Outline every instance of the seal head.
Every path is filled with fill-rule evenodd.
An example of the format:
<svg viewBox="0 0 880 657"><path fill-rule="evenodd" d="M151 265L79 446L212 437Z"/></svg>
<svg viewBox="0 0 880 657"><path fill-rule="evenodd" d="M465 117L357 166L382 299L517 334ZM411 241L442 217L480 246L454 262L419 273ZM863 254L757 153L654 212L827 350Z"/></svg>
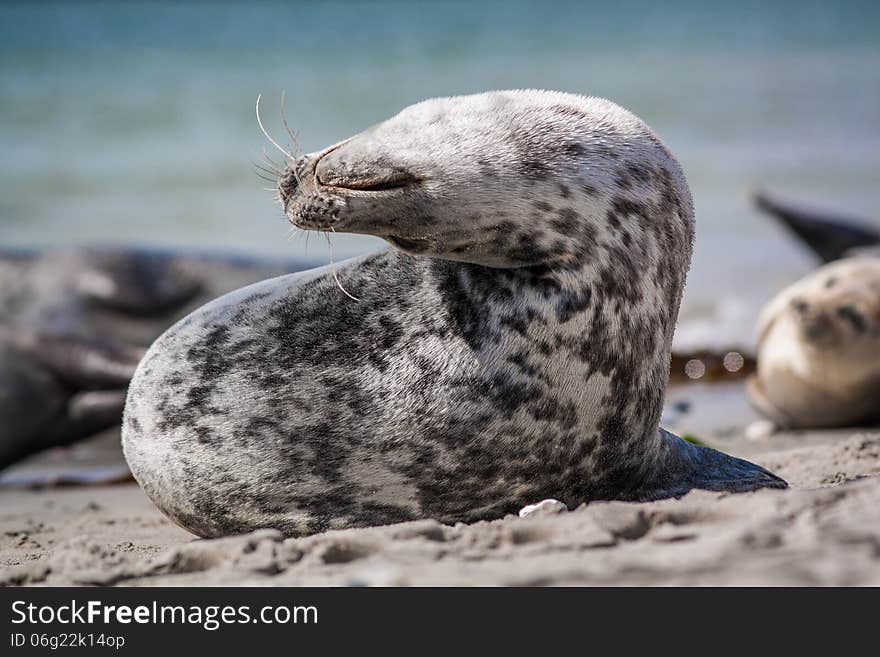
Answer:
<svg viewBox="0 0 880 657"><path fill-rule="evenodd" d="M862 256L843 259L824 266L780 293L763 311L759 323L758 371L749 384L750 397L755 407L781 428L850 426L880 421L880 258Z"/></svg>
<svg viewBox="0 0 880 657"><path fill-rule="evenodd" d="M693 206L681 168L665 146L640 119L609 101L556 92L510 91L425 101L348 140L291 162L279 182L279 195L289 221L305 229L372 234L395 247L326 269L266 281L213 301L167 331L144 356L129 390L123 430L124 450L136 478L156 504L181 525L205 537L273 526L291 535L428 517L450 522L498 517L541 499L555 498L572 507L592 499L646 500L683 494L694 487L738 491L786 484L759 466L681 440L658 427L669 369L671 340L693 244ZM357 300L345 297L335 279Z"/></svg>

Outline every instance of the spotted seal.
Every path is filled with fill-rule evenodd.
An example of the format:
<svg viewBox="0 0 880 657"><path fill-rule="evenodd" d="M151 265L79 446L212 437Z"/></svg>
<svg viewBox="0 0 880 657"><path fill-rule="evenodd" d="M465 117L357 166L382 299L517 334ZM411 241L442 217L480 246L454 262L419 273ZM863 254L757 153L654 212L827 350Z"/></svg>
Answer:
<svg viewBox="0 0 880 657"><path fill-rule="evenodd" d="M865 222L843 219L781 202L761 192L756 198L758 207L770 213L786 225L827 264L780 292L762 311L758 324L758 371L749 379L748 390L751 403L778 428L816 428L876 424L880 419L880 249L880 233Z"/></svg>
<svg viewBox="0 0 880 657"><path fill-rule="evenodd" d="M103 246L37 250L0 250L0 469L44 448L70 444L120 423L127 385L147 346L168 326L215 296L267 277L307 268L307 263L243 257L229 254L203 254L130 247Z"/></svg>
<svg viewBox="0 0 880 657"><path fill-rule="evenodd" d="M142 359L129 390L123 425L123 448L135 478L158 507L180 525L203 537L274 527L289 535L431 517L447 522L495 518L547 497L572 506L595 499L647 500L680 495L693 488L735 491L786 486L781 479L753 464L684 441L658 427L669 366L671 340L693 244L693 210L689 190L677 160L641 120L608 100L556 92L509 91L429 100L347 140L290 162L277 184L286 216L300 228L381 236L394 247L338 265L255 284L206 305L167 331Z"/></svg>

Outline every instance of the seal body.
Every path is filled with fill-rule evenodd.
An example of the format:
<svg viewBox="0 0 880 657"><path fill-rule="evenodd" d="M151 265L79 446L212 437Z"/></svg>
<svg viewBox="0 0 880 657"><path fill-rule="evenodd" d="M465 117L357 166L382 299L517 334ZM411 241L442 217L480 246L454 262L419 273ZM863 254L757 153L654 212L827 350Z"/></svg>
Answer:
<svg viewBox="0 0 880 657"><path fill-rule="evenodd" d="M72 443L120 423L126 388L146 347L172 323L217 295L267 277L304 268L302 263L249 259L227 255L190 254L121 247L84 247L41 251L0 251L0 458L0 469L45 448Z"/></svg>
<svg viewBox="0 0 880 657"><path fill-rule="evenodd" d="M171 324L208 301L224 293L266 278L307 268L306 262L251 258L225 254L203 254L140 248L104 246L30 251L0 251L0 327L12 330L57 335L73 335L86 339L99 339L147 347Z"/></svg>
<svg viewBox="0 0 880 657"><path fill-rule="evenodd" d="M758 371L749 384L750 398L757 409L782 428L829 427L873 424L880 421L880 257L862 256L846 258L824 266L781 292L763 311L759 324Z"/></svg>
<svg viewBox="0 0 880 657"><path fill-rule="evenodd" d="M123 426L124 450L134 475L154 502L179 524L204 537L274 526L290 535L427 517L449 522L496 517L543 498L556 498L571 507L589 499L649 499L682 494L693 487L740 491L785 483L756 465L687 443L658 428L668 370L672 336L693 240L693 208L682 170L668 150L641 120L609 101L553 92L515 91L425 101L342 143L290 162L279 182L279 195L289 220L302 228L367 233L383 237L396 248L325 269L272 279L219 298L182 320L156 341L140 364L129 391Z"/></svg>

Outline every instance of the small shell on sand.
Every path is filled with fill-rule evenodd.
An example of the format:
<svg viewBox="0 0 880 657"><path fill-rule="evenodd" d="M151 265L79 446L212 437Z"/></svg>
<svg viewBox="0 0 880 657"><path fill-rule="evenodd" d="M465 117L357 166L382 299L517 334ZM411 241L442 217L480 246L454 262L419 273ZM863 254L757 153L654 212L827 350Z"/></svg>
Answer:
<svg viewBox="0 0 880 657"><path fill-rule="evenodd" d="M553 499L546 499L534 504L528 505L522 508L518 514L520 518L525 518L531 516L540 516L553 515L568 511L567 505L560 501Z"/></svg>
<svg viewBox="0 0 880 657"><path fill-rule="evenodd" d="M758 441L766 439L778 432L778 428L775 423L769 420L758 420L748 425L745 429L745 435L749 440Z"/></svg>

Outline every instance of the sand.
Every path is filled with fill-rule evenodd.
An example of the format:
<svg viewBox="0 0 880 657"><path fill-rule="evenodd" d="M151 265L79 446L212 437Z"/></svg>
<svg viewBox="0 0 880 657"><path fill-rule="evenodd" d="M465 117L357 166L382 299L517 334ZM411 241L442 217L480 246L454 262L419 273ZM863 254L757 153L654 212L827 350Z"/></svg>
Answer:
<svg viewBox="0 0 880 657"><path fill-rule="evenodd" d="M120 461L112 433L91 445L38 458L4 475L0 496L0 583L7 585L767 585L880 585L880 429L799 432L749 440L744 429L755 418L742 403L741 387L704 389L684 386L671 391L669 407L688 398L692 407L683 421L670 409L666 419L678 431L697 431L701 439L724 450L754 460L787 478L792 488L734 495L694 491L680 499L641 504L613 502L591 503L569 511L450 527L430 520L366 529L335 531L300 539L286 539L271 529L228 539L198 540L166 519L133 483L51 487L35 490L20 486L29 473L60 471L71 459L107 469Z"/></svg>

